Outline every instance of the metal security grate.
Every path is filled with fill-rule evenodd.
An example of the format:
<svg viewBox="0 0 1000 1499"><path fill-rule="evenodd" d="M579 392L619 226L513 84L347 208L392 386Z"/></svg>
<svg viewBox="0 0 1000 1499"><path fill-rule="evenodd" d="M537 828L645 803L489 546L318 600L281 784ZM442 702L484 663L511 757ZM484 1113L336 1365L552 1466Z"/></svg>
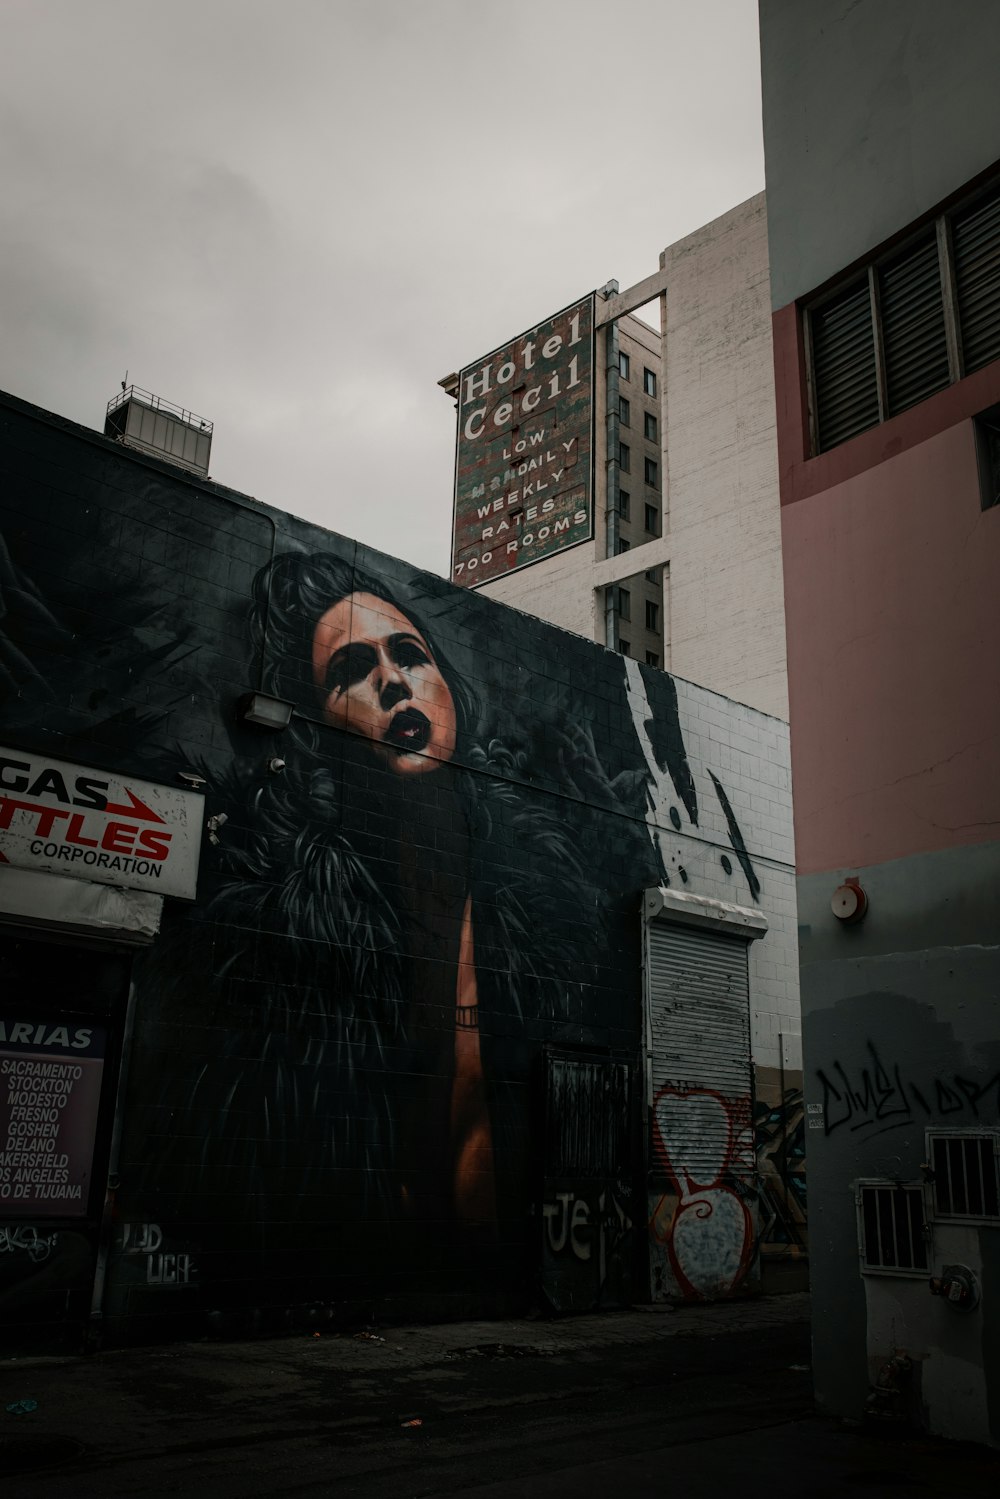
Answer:
<svg viewBox="0 0 1000 1499"><path fill-rule="evenodd" d="M629 1069L627 1064L604 1059L592 1060L549 1054L546 1059L546 1169L549 1174L600 1178L620 1171L628 1158L627 1135L629 1111Z"/></svg>
<svg viewBox="0 0 1000 1499"><path fill-rule="evenodd" d="M996 1138L986 1135L933 1136L929 1137L933 1175L935 1212L938 1217L1000 1218L1000 1192L998 1186Z"/></svg>
<svg viewBox="0 0 1000 1499"><path fill-rule="evenodd" d="M1000 191L995 190L986 198L955 214L951 222L952 250L965 374L976 370L1000 355Z"/></svg>
<svg viewBox="0 0 1000 1499"><path fill-rule="evenodd" d="M920 1187L906 1187L893 1184L879 1185L870 1184L861 1186L859 1197L859 1221L863 1270L904 1273L927 1270L927 1254L923 1231L923 1212L922 1193Z"/></svg>
<svg viewBox="0 0 1000 1499"><path fill-rule="evenodd" d="M891 416L913 405L949 384L949 364L937 239L933 229L922 240L882 267L878 279L887 393L887 414Z"/></svg>
<svg viewBox="0 0 1000 1499"><path fill-rule="evenodd" d="M815 408L819 450L824 451L877 424L879 420L879 407L874 336L869 283L866 275L831 300L812 310L810 320Z"/></svg>

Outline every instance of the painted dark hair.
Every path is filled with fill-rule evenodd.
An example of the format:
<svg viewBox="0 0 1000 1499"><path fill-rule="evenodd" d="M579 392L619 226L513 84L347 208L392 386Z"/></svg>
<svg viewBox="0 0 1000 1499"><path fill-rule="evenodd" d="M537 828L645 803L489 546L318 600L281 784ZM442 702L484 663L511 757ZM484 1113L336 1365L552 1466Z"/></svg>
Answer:
<svg viewBox="0 0 1000 1499"><path fill-rule="evenodd" d="M479 727L480 711L477 697L452 665L411 604L380 580L332 553L281 554L259 572L253 584L252 636L264 662L263 679L266 690L296 705L300 738L310 737L304 731L305 723L319 724L319 702L312 674L312 642L317 622L328 610L352 595L366 593L378 598L404 615L422 635L450 692L455 707L458 754L464 759Z"/></svg>

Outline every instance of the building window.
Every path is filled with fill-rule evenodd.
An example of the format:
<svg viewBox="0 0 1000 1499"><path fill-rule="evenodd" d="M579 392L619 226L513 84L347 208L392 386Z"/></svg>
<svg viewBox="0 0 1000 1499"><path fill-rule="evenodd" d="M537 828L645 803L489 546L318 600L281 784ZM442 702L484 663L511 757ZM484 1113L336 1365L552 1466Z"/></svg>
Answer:
<svg viewBox="0 0 1000 1499"><path fill-rule="evenodd" d="M622 620L630 621L631 617L630 609L631 605L630 591L623 587L619 586L617 590L617 614Z"/></svg>
<svg viewBox="0 0 1000 1499"><path fill-rule="evenodd" d="M647 440L655 442L657 439L657 421L656 416L648 412L644 412L644 435Z"/></svg>
<svg viewBox="0 0 1000 1499"><path fill-rule="evenodd" d="M619 351L619 374L622 379L629 379L630 365L630 359L627 353Z"/></svg>
<svg viewBox="0 0 1000 1499"><path fill-rule="evenodd" d="M631 652L631 645L629 641L623 638L619 637L619 642L618 646L619 652L625 656L629 656Z"/></svg>
<svg viewBox="0 0 1000 1499"><path fill-rule="evenodd" d="M619 467L624 472L630 472L630 450L629 446L623 443L619 443Z"/></svg>
<svg viewBox="0 0 1000 1499"><path fill-rule="evenodd" d="M924 1237L922 1192L918 1186L906 1186L888 1182L877 1184L864 1184L859 1188L858 1202L862 1268L866 1271L898 1273L927 1273L927 1251Z"/></svg>
<svg viewBox="0 0 1000 1499"><path fill-rule="evenodd" d="M982 508L987 509L1000 504L1000 405L982 413L974 419L981 501Z"/></svg>
<svg viewBox="0 0 1000 1499"><path fill-rule="evenodd" d="M630 404L629 400L623 397L619 397L619 420L622 425L626 426L630 426Z"/></svg>
<svg viewBox="0 0 1000 1499"><path fill-rule="evenodd" d="M813 453L824 452L892 417L1000 357L1000 190L995 183L989 190L923 228L901 249L874 260L862 271L805 310Z"/></svg>
<svg viewBox="0 0 1000 1499"><path fill-rule="evenodd" d="M658 569L654 568L646 570L644 575L647 581L656 585L660 581Z"/></svg>
<svg viewBox="0 0 1000 1499"><path fill-rule="evenodd" d="M616 554L619 555L626 553L630 550L630 542L626 538L618 537L616 545Z"/></svg>
<svg viewBox="0 0 1000 1499"><path fill-rule="evenodd" d="M648 396L655 397L657 389L657 381L656 374L648 368L644 368L643 375L643 383L644 393Z"/></svg>
<svg viewBox="0 0 1000 1499"><path fill-rule="evenodd" d="M644 469L645 483L655 488L658 483L658 462L647 457L644 461Z"/></svg>
<svg viewBox="0 0 1000 1499"><path fill-rule="evenodd" d="M658 532L659 513L657 507L649 503L645 503L644 507L645 523L646 532L654 535Z"/></svg>
<svg viewBox="0 0 1000 1499"><path fill-rule="evenodd" d="M929 1156L933 1179L935 1215L940 1218L1000 1219L1000 1190L998 1186L997 1137L991 1134L956 1133L940 1134L928 1132Z"/></svg>
<svg viewBox="0 0 1000 1499"><path fill-rule="evenodd" d="M623 490L619 490L618 495L618 514L623 519L628 520L630 516L630 493Z"/></svg>
<svg viewBox="0 0 1000 1499"><path fill-rule="evenodd" d="M647 630L658 632L659 628L658 619L659 607L657 603L647 600L645 603L645 625Z"/></svg>
<svg viewBox="0 0 1000 1499"><path fill-rule="evenodd" d="M645 654L645 661L648 666L658 668L659 666L659 658L658 654L647 650Z"/></svg>

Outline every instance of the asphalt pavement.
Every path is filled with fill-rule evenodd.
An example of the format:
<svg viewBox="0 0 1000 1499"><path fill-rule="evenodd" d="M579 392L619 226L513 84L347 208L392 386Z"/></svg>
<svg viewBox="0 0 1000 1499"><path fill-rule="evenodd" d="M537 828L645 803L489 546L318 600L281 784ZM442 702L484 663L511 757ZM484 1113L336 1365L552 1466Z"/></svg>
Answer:
<svg viewBox="0 0 1000 1499"><path fill-rule="evenodd" d="M0 1493L7 1499L197 1496L212 1499L409 1496L470 1495L472 1499L577 1499L606 1494L714 1499L736 1485L742 1499L799 1490L816 1499L941 1495L996 1499L1000 1469L994 1453L846 1426L814 1412L809 1368L808 1297L801 1293L712 1306L626 1310L565 1319L468 1322L236 1342L202 1342L103 1352L89 1356L9 1359L0 1363Z"/></svg>

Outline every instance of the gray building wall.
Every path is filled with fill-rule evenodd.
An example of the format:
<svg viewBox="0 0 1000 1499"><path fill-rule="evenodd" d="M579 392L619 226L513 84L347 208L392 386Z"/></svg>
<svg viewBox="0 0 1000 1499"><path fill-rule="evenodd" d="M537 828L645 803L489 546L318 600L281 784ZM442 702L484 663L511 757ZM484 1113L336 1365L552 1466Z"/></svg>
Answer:
<svg viewBox="0 0 1000 1499"><path fill-rule="evenodd" d="M1000 6L990 0L759 0L768 220L771 250L772 306L777 309L807 294L991 165L1000 143L1000 90L997 85L997 60L1000 55Z"/></svg>
<svg viewBox="0 0 1000 1499"><path fill-rule="evenodd" d="M805 1094L809 1105L809 1210L814 1330L813 1365L817 1398L829 1410L860 1417L879 1370L898 1348L913 1358L912 1415L939 1433L959 1440L996 1440L1000 1426L1000 1387L989 1377L987 1351L1000 1345L1000 1231L995 1224L964 1227L977 1242L956 1244L956 1227L937 1219L929 1228L927 1273L910 1277L859 1273L856 1182L870 1180L921 1183L927 1129L995 1129L1000 1085L1000 1042L996 1022L996 945L995 893L1000 879L1000 847L995 843L893 860L861 872L870 910L862 924L843 927L830 916L830 894L854 869L826 872L798 880ZM981 1266L982 1309L969 1317L930 1297L926 1278L950 1261Z"/></svg>

